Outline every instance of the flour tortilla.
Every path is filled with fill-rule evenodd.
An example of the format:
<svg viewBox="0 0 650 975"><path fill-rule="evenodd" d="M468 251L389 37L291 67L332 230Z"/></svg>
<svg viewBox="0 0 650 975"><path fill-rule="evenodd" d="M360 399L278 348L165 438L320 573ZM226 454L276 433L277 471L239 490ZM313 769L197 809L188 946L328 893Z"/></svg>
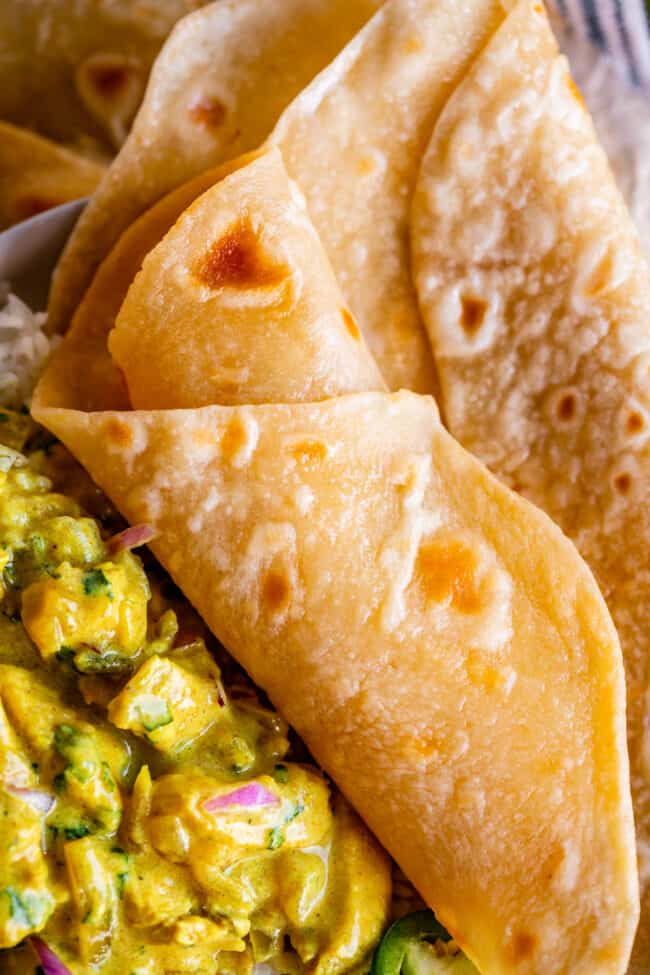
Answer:
<svg viewBox="0 0 650 975"><path fill-rule="evenodd" d="M288 103L329 62L381 4L381 0L218 0L183 19L175 28L155 64L145 98L127 140L70 239L53 280L49 311L50 328L64 332L99 264L132 221L164 195L209 168L259 147Z"/></svg>
<svg viewBox="0 0 650 975"><path fill-rule="evenodd" d="M91 194L101 178L105 169L101 164L88 160L26 130L0 122L0 231L52 207Z"/></svg>
<svg viewBox="0 0 650 975"><path fill-rule="evenodd" d="M526 0L519 4L448 105L437 126L425 160L413 206L412 241L421 306L430 334L442 383L444 410L452 433L507 483L544 509L572 537L598 579L620 634L626 667L629 740L642 895L641 921L630 973L650 972L650 635L646 610L650 593L650 325L650 275L635 232L589 118L538 4Z"/></svg>
<svg viewBox="0 0 650 975"><path fill-rule="evenodd" d="M291 191L278 154L255 160L206 192L146 258L121 310L115 337L135 401L145 401L174 341L194 341L166 310L166 300L211 339L197 363L180 354L175 377L182 409L86 412L65 408L65 389L51 407L38 389L32 412L63 440L131 522L148 521L159 533L152 549L218 636L290 721L482 972L578 975L622 975L635 926L637 885L625 742L623 669L617 637L597 587L575 549L546 516L501 485L445 432L430 396L374 392L381 382L369 380L368 392L350 393L367 367L367 350L341 328L339 293L321 249L307 243L307 214ZM238 406L218 405L233 396L232 376L220 372L219 327L235 356L227 309L245 310L240 330ZM326 307L328 280L331 311L318 326L333 330L320 358L304 354L299 308ZM128 353L140 347L136 324L149 295L162 318L148 323L161 339L149 347L145 368L128 370ZM271 358L272 378L259 370L254 339L263 320L273 321L280 351ZM301 366L305 394L319 401L285 403L277 392L296 390ZM271 381L276 384L276 402L258 402ZM201 404L211 389L215 405L190 406L194 388ZM234 263L222 259L239 248L247 255ZM219 268L209 292L205 268ZM284 307L287 327L279 326L277 303Z"/></svg>
<svg viewBox="0 0 650 975"><path fill-rule="evenodd" d="M107 340L129 288L147 255L168 231L180 215L200 194L238 168L247 165L257 154L251 153L206 172L168 194L130 226L101 265L73 318L71 325L51 358L51 367L41 379L39 389L44 401L52 406L61 405L86 411L130 408L129 397L123 375L109 354Z"/></svg>
<svg viewBox="0 0 650 975"><path fill-rule="evenodd" d="M437 117L454 88L506 14L500 0L475 0L471 4L452 0L391 0L284 113L269 140L281 148L289 172L305 193L314 224L322 238L343 291L362 328L390 388L436 392L435 373L412 282L408 238L409 207L421 159Z"/></svg>
<svg viewBox="0 0 650 975"><path fill-rule="evenodd" d="M88 154L109 157L122 143L143 95L149 70L160 47L176 20L198 5L192 0L22 0L13 2L0 3L0 118L20 126L26 126L49 138Z"/></svg>
<svg viewBox="0 0 650 975"><path fill-rule="evenodd" d="M314 401L335 395L342 384L351 392L383 387L380 373L344 300L297 189L286 180L279 152L274 150L222 181L187 209L165 238L165 248L148 257L127 295L109 339L109 351L126 379L130 402L135 409L181 408L221 403ZM220 241L201 265L178 267L178 253L195 254L205 249L205 241Z"/></svg>

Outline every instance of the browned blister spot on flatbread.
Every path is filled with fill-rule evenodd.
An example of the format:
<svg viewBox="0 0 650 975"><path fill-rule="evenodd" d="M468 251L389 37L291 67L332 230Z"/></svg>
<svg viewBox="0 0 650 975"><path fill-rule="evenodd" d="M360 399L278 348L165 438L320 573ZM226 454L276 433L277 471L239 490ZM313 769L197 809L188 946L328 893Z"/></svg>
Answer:
<svg viewBox="0 0 650 975"><path fill-rule="evenodd" d="M628 495L632 486L632 476L627 472L622 472L614 476L612 483L616 491L622 495Z"/></svg>
<svg viewBox="0 0 650 975"><path fill-rule="evenodd" d="M105 428L105 434L108 442L121 448L129 448L133 441L133 435L129 426L125 423L116 417L112 417L107 422Z"/></svg>
<svg viewBox="0 0 650 975"><path fill-rule="evenodd" d="M480 588L477 579L478 559L473 550L463 541L456 539L434 540L421 546L418 554L416 566L416 576L428 602L440 603L449 600L452 606L461 612L470 614L479 612L482 607Z"/></svg>
<svg viewBox="0 0 650 975"><path fill-rule="evenodd" d="M86 71L87 80L104 100L108 100L119 97L129 82L130 73L129 66L123 62L106 60L106 61L87 65Z"/></svg>
<svg viewBox="0 0 650 975"><path fill-rule="evenodd" d="M204 95L192 103L189 108L189 117L195 122L209 129L216 129L222 126L226 118L227 113L226 106L219 99L214 96L208 96Z"/></svg>
<svg viewBox="0 0 650 975"><path fill-rule="evenodd" d="M514 933L511 942L510 947L512 958L515 963L520 963L530 958L534 953L537 941L534 935L524 931Z"/></svg>
<svg viewBox="0 0 650 975"><path fill-rule="evenodd" d="M246 446L248 435L245 425L239 417L235 416L230 420L223 433L221 440L221 452L224 459L231 463Z"/></svg>
<svg viewBox="0 0 650 975"><path fill-rule="evenodd" d="M313 464L322 462L327 457L327 447L323 442L315 440L305 440L294 444L291 448L291 454L295 459L304 464Z"/></svg>
<svg viewBox="0 0 650 975"><path fill-rule="evenodd" d="M575 418L577 407L577 402L575 394L571 392L565 392L559 399L556 406L556 415L558 420L565 423L571 422Z"/></svg>
<svg viewBox="0 0 650 975"><path fill-rule="evenodd" d="M463 296L461 300L461 325L466 334L471 336L475 335L483 324L487 310L487 303L482 299L472 296Z"/></svg>
<svg viewBox="0 0 650 975"><path fill-rule="evenodd" d="M347 330L352 337L357 340L360 340L361 336L359 328L350 312L345 307L341 311L344 324Z"/></svg>
<svg viewBox="0 0 650 975"><path fill-rule="evenodd" d="M280 284L290 273L286 265L276 263L262 247L258 238L250 224L246 220L241 220L229 228L224 235L214 243L198 265L195 272L198 279L203 283L214 289L229 287L242 289L249 288L271 287Z"/></svg>
<svg viewBox="0 0 650 975"><path fill-rule="evenodd" d="M262 586L261 598L263 606L273 615L283 613L288 607L291 596L291 585L287 573L281 566L271 566L267 573Z"/></svg>
<svg viewBox="0 0 650 975"><path fill-rule="evenodd" d="M637 410L631 410L628 415L625 422L625 431L630 436L636 436L643 432L645 428L645 420L642 414Z"/></svg>

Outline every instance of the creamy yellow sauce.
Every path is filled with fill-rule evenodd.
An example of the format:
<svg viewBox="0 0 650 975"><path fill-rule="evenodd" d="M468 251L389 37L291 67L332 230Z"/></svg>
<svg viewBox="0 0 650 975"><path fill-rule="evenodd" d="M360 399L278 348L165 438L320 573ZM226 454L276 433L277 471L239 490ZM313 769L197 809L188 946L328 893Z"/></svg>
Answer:
<svg viewBox="0 0 650 975"><path fill-rule="evenodd" d="M0 519L0 969L7 974L36 972L38 961L28 938L38 934L75 975L160 975L176 973L249 973L255 963L268 963L278 973L332 975L365 967L387 920L390 897L390 864L347 805L314 767L301 761L282 719L260 701L254 689L223 653L218 665L201 622L156 566L106 539L116 525L115 513L58 444L20 454L29 438L37 449L39 437L28 418L2 411L0 419Z"/></svg>

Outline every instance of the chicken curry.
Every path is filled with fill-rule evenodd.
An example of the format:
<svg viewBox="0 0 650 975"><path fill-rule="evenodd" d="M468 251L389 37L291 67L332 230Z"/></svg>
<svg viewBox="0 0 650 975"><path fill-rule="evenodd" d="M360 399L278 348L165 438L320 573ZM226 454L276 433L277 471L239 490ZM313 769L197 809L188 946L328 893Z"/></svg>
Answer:
<svg viewBox="0 0 650 975"><path fill-rule="evenodd" d="M225 654L221 660L201 622L154 563L144 562L132 549L148 539L146 525L116 533L116 515L59 444L46 444L28 416L3 411L0 415L0 812L0 968L9 975L54 970L50 958L74 974L143 975L186 973L248 975L254 964L267 963L276 973L332 975L366 966L387 921L391 889L389 861L345 802L292 741L284 721L268 707Z"/></svg>

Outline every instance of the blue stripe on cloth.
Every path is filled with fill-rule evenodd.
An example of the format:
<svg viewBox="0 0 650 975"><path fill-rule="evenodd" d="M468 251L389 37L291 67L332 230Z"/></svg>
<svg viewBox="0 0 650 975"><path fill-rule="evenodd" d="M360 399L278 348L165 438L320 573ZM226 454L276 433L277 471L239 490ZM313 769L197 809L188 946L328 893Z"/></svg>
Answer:
<svg viewBox="0 0 650 975"><path fill-rule="evenodd" d="M596 0L583 0L582 5L586 20L590 39L596 44L602 48L607 48L606 38L603 32L598 13Z"/></svg>
<svg viewBox="0 0 650 975"><path fill-rule="evenodd" d="M623 48L627 58L630 79L635 85L639 85L641 80L640 78L635 56L625 22L623 12L622 0L614 0L615 13L616 21Z"/></svg>

